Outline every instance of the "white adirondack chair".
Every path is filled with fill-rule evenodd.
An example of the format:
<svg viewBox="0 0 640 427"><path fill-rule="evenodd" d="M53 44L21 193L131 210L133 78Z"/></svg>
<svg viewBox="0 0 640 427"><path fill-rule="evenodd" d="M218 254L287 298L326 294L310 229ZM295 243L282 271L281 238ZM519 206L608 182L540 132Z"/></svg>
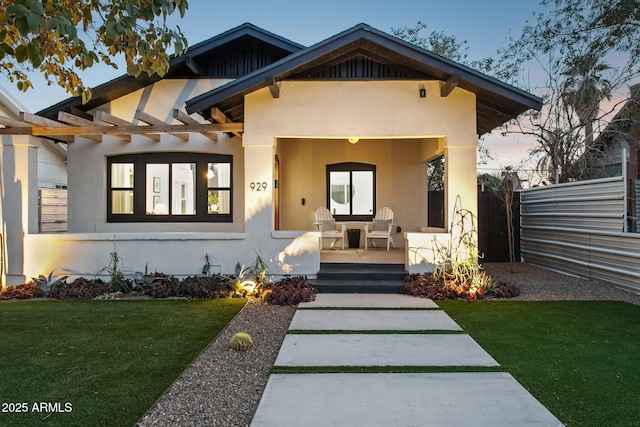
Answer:
<svg viewBox="0 0 640 427"><path fill-rule="evenodd" d="M368 247L368 239L385 239L387 242L387 252L391 244L395 249L395 246L392 235L392 230L394 225L393 218L393 211L388 207L384 207L377 211L373 224L368 223L364 223L365 241L365 251ZM375 247L375 240L372 245ZM372 226L371 231L368 227Z"/></svg>
<svg viewBox="0 0 640 427"><path fill-rule="evenodd" d="M328 209L320 206L315 213L315 224L317 228L321 233L320 246L320 250L322 250L322 239L327 238L332 238L333 240L331 244L332 249L334 247L337 239L340 239L342 243L342 248L344 251L344 236L346 228L346 224L342 223L336 223L332 215Z"/></svg>

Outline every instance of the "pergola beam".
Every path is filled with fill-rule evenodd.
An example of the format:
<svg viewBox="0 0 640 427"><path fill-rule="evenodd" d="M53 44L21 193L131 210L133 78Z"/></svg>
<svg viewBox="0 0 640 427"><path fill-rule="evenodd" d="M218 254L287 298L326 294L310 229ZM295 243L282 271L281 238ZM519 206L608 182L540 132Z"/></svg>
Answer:
<svg viewBox="0 0 640 427"><path fill-rule="evenodd" d="M165 122L141 110L136 110L135 116L138 120L148 124L152 126L161 126L165 125ZM168 132L169 134L186 142L190 141L189 140L189 136L187 132L187 134L180 134L176 133Z"/></svg>
<svg viewBox="0 0 640 427"><path fill-rule="evenodd" d="M68 126L62 123L29 113L21 112L19 116L20 116L20 120L34 126L34 127L39 126L64 127ZM55 138L65 142L70 143L74 142L74 138L72 137L65 137ZM7 132L5 133L11 134L11 132ZM101 142L101 137L100 140L96 142ZM40 135L43 136L48 136L46 135Z"/></svg>
<svg viewBox="0 0 640 427"><path fill-rule="evenodd" d="M243 123L230 122L226 116L220 112L218 118L227 122L225 123L202 123L178 110L174 110L173 116L184 124L167 124L142 112L137 112L136 116L139 120L150 124L146 126L137 125L104 112L100 111L96 113L93 121L65 112L59 112L58 121L27 113L20 113L20 120L0 116L0 135L27 135L50 138L70 143L79 137L101 142L103 135L109 135L127 142L131 142L131 135L142 135L160 142L160 134L168 133L186 141L189 139L189 133L200 133L217 142L217 132L233 133L239 136L243 131Z"/></svg>
<svg viewBox="0 0 640 427"><path fill-rule="evenodd" d="M2 116L0 116L0 125L7 127L29 128L34 126L34 125L18 120Z"/></svg>
<svg viewBox="0 0 640 427"><path fill-rule="evenodd" d="M60 111L58 114L58 120L69 125L74 126L94 126L97 124L92 121L83 118L66 112ZM126 142L131 142L131 138L130 135L115 135L113 136ZM103 126L109 126L108 124Z"/></svg>
<svg viewBox="0 0 640 427"><path fill-rule="evenodd" d="M93 119L116 126L136 126L133 123L112 115L103 111L97 111ZM146 133L142 135L156 142L160 142L161 138L161 134Z"/></svg>
<svg viewBox="0 0 640 427"><path fill-rule="evenodd" d="M196 125L201 124L200 122L188 115L184 112L178 109L173 109L173 117L177 120L187 125ZM218 140L218 135L214 132L202 132L200 133L215 142L219 141Z"/></svg>
<svg viewBox="0 0 640 427"><path fill-rule="evenodd" d="M96 125L92 126L64 127L52 127L36 126L29 128L24 127L20 128L0 128L0 134L32 135L35 136L51 136L56 138L64 136L79 136L83 137L99 135L117 135L159 133L224 132L243 132L243 123L227 123L225 124L172 125L167 124L161 125L139 126L138 125L118 126L106 126Z"/></svg>

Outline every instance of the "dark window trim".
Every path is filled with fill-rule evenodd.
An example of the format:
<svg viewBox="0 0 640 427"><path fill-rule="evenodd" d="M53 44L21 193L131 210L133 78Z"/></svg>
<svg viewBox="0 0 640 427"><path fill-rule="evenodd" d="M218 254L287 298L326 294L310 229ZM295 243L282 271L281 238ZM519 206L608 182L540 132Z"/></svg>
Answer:
<svg viewBox="0 0 640 427"><path fill-rule="evenodd" d="M346 162L342 163L330 164L326 165L326 206L329 210L331 205L330 200L331 195L330 182L330 172L341 171L346 171L350 172L357 171L373 171L373 211L371 215L334 215L334 219L337 221L352 221L356 222L360 221L365 222L372 221L375 215L377 203L377 178L376 165L356 162ZM349 179L352 179L351 174Z"/></svg>
<svg viewBox="0 0 640 427"><path fill-rule="evenodd" d="M164 222L182 223L187 222L222 222L229 223L233 222L233 155L183 152L176 153L170 152L162 153L145 153L108 156L107 161L107 222L113 223L124 222L143 222L147 223ZM196 201L196 215L147 215L146 210L146 165L155 163L196 163L196 181L195 185ZM229 214L208 214L208 183L206 178L209 163L230 163L230 199L231 209ZM112 214L112 191L119 189L111 187L112 163L134 163L134 214ZM220 189L227 189L225 186Z"/></svg>

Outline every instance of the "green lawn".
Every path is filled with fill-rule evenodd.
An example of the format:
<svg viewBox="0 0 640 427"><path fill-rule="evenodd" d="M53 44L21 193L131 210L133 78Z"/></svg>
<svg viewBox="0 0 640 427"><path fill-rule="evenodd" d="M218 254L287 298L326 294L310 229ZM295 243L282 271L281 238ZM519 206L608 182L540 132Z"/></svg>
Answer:
<svg viewBox="0 0 640 427"><path fill-rule="evenodd" d="M0 426L56 425L65 426L132 426L190 363L246 303L246 299L223 299L219 300L121 301L0 301ZM54 408L45 411L39 412L41 401Z"/></svg>
<svg viewBox="0 0 640 427"><path fill-rule="evenodd" d="M527 389L564 423L569 426L640 426L640 306L619 302L534 302L500 301L466 303L446 301L437 303L467 332Z"/></svg>

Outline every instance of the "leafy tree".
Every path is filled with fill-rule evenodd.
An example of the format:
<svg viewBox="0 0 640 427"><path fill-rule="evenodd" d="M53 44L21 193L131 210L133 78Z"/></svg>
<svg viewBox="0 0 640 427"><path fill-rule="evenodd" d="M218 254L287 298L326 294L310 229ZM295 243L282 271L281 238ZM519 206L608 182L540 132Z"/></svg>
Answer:
<svg viewBox="0 0 640 427"><path fill-rule="evenodd" d="M534 15L534 22L525 26L520 37L511 41L494 63L496 76L535 92L541 93L545 105L542 112L528 112L509 131L534 136L539 144L531 153L539 156L539 170L547 175L550 180L560 182L590 177L605 153L607 146L594 146L593 141L603 124L608 121L612 113L625 99L616 105L603 106L603 100L611 100L611 95L619 91L627 92L625 86L640 74L640 2L636 0L541 0L542 11ZM522 77L528 78L532 70L523 71L523 66L535 66L547 76L544 88L531 88L528 81L516 81Z"/></svg>
<svg viewBox="0 0 640 427"><path fill-rule="evenodd" d="M611 67L604 63L598 62L598 58L589 52L582 56L573 59L574 63L569 65L569 69L562 74L566 77L563 84L563 88L564 101L573 107L581 125L584 125L585 137L585 149L589 149L594 141L593 128L594 121L598 119L600 103L605 99L610 100L611 96L610 81L602 76Z"/></svg>
<svg viewBox="0 0 640 427"><path fill-rule="evenodd" d="M426 36L421 33L429 27L419 20L414 27L392 28L393 35L417 46L430 51L444 57L460 63L466 63L468 56L468 44L466 40L459 40L454 36L447 35L443 32L433 31Z"/></svg>
<svg viewBox="0 0 640 427"><path fill-rule="evenodd" d="M112 57L122 53L126 61L128 74L136 76L143 73L164 75L168 71L170 55L167 51L172 45L177 55L183 53L187 47L187 41L179 27L175 29L167 27L167 17L177 11L183 17L188 6L187 0L3 0L0 4L0 70L11 82L15 82L19 90L25 91L33 87L28 75L39 71L51 85L54 81L73 95L81 95L85 103L91 96L91 89L84 86L77 72L88 69L101 61L117 69Z"/></svg>

